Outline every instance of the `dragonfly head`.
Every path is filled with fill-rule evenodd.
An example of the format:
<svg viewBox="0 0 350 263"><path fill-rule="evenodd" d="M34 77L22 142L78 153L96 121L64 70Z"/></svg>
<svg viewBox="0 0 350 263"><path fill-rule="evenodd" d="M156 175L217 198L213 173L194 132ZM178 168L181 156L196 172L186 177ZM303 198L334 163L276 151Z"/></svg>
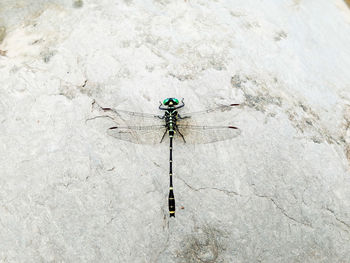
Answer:
<svg viewBox="0 0 350 263"><path fill-rule="evenodd" d="M175 106L179 104L179 100L175 98L168 98L163 101L163 105L165 105L171 107Z"/></svg>

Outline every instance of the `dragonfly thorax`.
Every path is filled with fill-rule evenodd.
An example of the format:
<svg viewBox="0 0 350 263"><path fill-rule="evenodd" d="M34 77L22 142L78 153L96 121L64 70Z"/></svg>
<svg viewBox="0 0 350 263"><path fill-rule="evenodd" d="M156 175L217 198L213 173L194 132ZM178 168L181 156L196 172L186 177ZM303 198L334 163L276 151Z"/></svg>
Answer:
<svg viewBox="0 0 350 263"><path fill-rule="evenodd" d="M170 124L174 124L175 122L175 125L178 118L178 112L175 110L167 110L165 113L165 120L167 125Z"/></svg>

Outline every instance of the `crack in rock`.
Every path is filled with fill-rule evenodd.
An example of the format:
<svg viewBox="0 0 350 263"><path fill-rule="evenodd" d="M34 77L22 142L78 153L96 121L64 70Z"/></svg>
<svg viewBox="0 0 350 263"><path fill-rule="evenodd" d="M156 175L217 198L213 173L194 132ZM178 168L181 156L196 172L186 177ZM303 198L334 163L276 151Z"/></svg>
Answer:
<svg viewBox="0 0 350 263"><path fill-rule="evenodd" d="M285 210L277 204L277 203L272 197L263 195L259 195L255 193L254 194L254 195L260 198L264 198L272 202L277 209L285 216L291 220L299 224L301 224L308 227L313 228L312 226L313 225L308 222L303 222L296 219L288 214Z"/></svg>
<svg viewBox="0 0 350 263"><path fill-rule="evenodd" d="M225 194L230 196L234 195L238 196L242 196L242 195L234 191L226 190L227 189L222 189L214 187L205 187L195 188L190 185L183 180L184 179L179 178L187 187L194 191L209 190L214 190L219 191L225 193Z"/></svg>
<svg viewBox="0 0 350 263"><path fill-rule="evenodd" d="M338 218L335 212L329 208L326 208L326 210L330 212L338 222L342 224L347 228L350 230L350 224L349 224L342 220ZM345 231L349 232L348 230Z"/></svg>

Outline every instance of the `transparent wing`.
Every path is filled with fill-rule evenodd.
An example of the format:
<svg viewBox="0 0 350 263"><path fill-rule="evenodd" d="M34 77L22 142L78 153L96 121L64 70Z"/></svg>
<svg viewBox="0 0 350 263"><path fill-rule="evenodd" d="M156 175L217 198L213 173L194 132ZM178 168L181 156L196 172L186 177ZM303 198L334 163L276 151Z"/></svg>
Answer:
<svg viewBox="0 0 350 263"><path fill-rule="evenodd" d="M100 108L104 111L107 112L111 112L116 115L119 116L125 115L126 116L140 118L140 117L143 118L158 119L162 117L161 115L147 113L135 112L122 110L118 110L110 108Z"/></svg>
<svg viewBox="0 0 350 263"><path fill-rule="evenodd" d="M178 133L180 133L184 136L185 142L191 144L210 143L219 141L228 140L236 137L241 134L241 130L234 126L208 126L186 125L177 125L178 129Z"/></svg>
<svg viewBox="0 0 350 263"><path fill-rule="evenodd" d="M157 144L161 142L163 135L167 136L166 131L165 125L158 125L154 126L129 126L121 127L117 126L109 128L107 132L109 135L120 140L131 142L137 144Z"/></svg>
<svg viewBox="0 0 350 263"><path fill-rule="evenodd" d="M184 118L196 117L202 115L209 114L207 113L224 112L229 111L240 106L240 104L230 104L226 105L222 105L209 109L201 111L185 113L180 114L181 117Z"/></svg>
<svg viewBox="0 0 350 263"><path fill-rule="evenodd" d="M139 126L162 125L164 122L163 116L158 114L145 113L122 110L119 110L111 108L102 107L95 102L93 104L93 109L97 109L98 111L103 112L110 118L114 120L117 124L124 124L127 126Z"/></svg>

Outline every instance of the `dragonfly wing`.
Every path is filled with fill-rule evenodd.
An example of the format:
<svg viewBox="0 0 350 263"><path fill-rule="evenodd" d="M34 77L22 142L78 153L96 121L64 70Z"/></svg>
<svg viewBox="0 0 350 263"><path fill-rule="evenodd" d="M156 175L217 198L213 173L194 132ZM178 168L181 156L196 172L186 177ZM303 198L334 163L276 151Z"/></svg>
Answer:
<svg viewBox="0 0 350 263"><path fill-rule="evenodd" d="M186 125L177 125L178 129L178 133L180 133L183 135L186 142L191 144L210 143L219 141L228 140L236 137L242 133L240 129L234 126L208 126Z"/></svg>
<svg viewBox="0 0 350 263"><path fill-rule="evenodd" d="M194 116L194 117L197 116L204 115L209 113L222 112L226 112L231 110L240 106L240 104L229 104L227 105L221 105L216 107L201 111L186 113L181 114L179 115L183 118L188 118Z"/></svg>
<svg viewBox="0 0 350 263"><path fill-rule="evenodd" d="M160 143L163 136L167 131L165 125L157 125L155 126L117 126L109 128L107 132L109 135L120 140L131 142L137 144L156 144Z"/></svg>
<svg viewBox="0 0 350 263"><path fill-rule="evenodd" d="M127 126L131 126L142 125L146 126L155 125L160 125L164 123L164 121L163 116L157 114L145 113L122 110L119 110L111 108L102 107L95 102L93 104L93 109L95 109L106 114L109 118L113 119L116 123L120 125L123 124Z"/></svg>

